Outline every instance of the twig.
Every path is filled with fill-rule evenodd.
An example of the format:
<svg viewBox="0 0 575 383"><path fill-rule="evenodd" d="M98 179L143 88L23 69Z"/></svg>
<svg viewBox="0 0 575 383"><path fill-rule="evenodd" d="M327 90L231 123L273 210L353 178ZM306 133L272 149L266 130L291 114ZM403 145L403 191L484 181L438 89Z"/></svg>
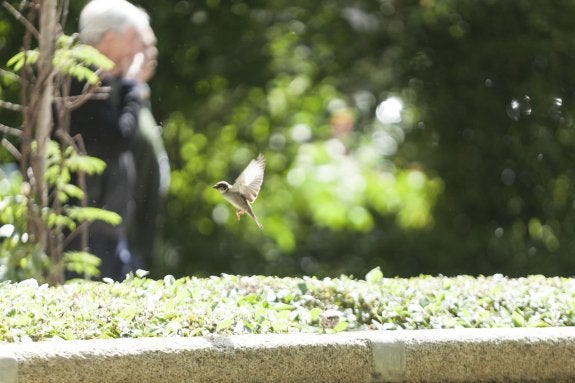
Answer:
<svg viewBox="0 0 575 383"><path fill-rule="evenodd" d="M4 0L2 4L13 16L25 26L27 30L31 33L39 40L40 36L39 32L38 31L22 14L6 1Z"/></svg>
<svg viewBox="0 0 575 383"><path fill-rule="evenodd" d="M75 238L79 235L83 235L83 233L87 230L91 223L91 221L85 221L81 223L80 223L75 230L70 233L63 241L62 246L64 248L68 247ZM81 248L83 251L87 246L82 245Z"/></svg>
<svg viewBox="0 0 575 383"><path fill-rule="evenodd" d="M23 108L21 105L1 100L0 101L0 108L2 108L14 111L19 112L23 110Z"/></svg>
<svg viewBox="0 0 575 383"><path fill-rule="evenodd" d="M77 134L71 137L74 140L78 153L85 155L87 154L86 148L82 137L80 134Z"/></svg>
<svg viewBox="0 0 575 383"><path fill-rule="evenodd" d="M22 121L23 133L20 146L21 157L19 161L20 163L20 171L24 178L25 182L31 181L28 171L31 159L32 127L33 116L30 109L31 103L30 87L33 82L34 74L31 66L26 65L20 74L21 78L20 94L21 104L25 106L26 108L22 114L23 122ZM32 32L27 28L23 38L23 50L27 51L31 49ZM34 23L37 13L30 9L28 12L29 16L27 18L31 24ZM26 2L23 0L22 5Z"/></svg>
<svg viewBox="0 0 575 383"><path fill-rule="evenodd" d="M65 106L70 110L77 108L87 101L95 99L98 100L103 100L109 98L110 88L108 87L96 87L87 92L77 96L70 96L65 99Z"/></svg>
<svg viewBox="0 0 575 383"><path fill-rule="evenodd" d="M21 158L21 154L15 146L9 141L5 138L2 138L1 143L19 162Z"/></svg>
<svg viewBox="0 0 575 383"><path fill-rule="evenodd" d="M68 15L68 7L69 1L65 0L60 2L58 12L60 23L60 24L63 28L66 24L67 19Z"/></svg>
<svg viewBox="0 0 575 383"><path fill-rule="evenodd" d="M23 130L11 127L10 127L1 123L0 124L0 132L6 133L14 136L18 137L22 136L22 131Z"/></svg>

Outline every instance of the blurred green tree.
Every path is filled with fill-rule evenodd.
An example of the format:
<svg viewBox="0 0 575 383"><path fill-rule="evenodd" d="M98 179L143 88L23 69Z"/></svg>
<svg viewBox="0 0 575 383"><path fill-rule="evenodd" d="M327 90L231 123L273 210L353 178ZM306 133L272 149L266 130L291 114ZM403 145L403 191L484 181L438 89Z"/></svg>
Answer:
<svg viewBox="0 0 575 383"><path fill-rule="evenodd" d="M575 4L564 0L550 4L529 0L397 0L357 1L326 0L312 4L304 0L161 2L144 0L134 1L149 11L159 41L160 57L158 72L152 83L154 111L162 124L173 167L171 193L164 222L164 247L152 272L181 274L246 273L331 275L341 273L361 275L379 264L386 275L411 275L421 273L505 273L511 275L534 273L571 275L574 264L574 203L575 174L571 168L575 140L572 115L575 36L569 23ZM248 220L237 223L231 210L211 187L219 179L233 180L256 153L264 152L268 165L262 191L254 207L265 228L262 233ZM15 32L0 14L0 47L9 46ZM70 4L69 33L75 26L81 3Z"/></svg>
<svg viewBox="0 0 575 383"><path fill-rule="evenodd" d="M571 275L575 267L573 186L574 135L572 114L574 82L572 72L575 62L572 53L575 47L568 14L575 11L575 4L568 2L545 4L534 1L447 1L440 5L436 2L423 2L406 25L413 43L405 46L407 54L415 59L404 78L416 86L416 103L423 111L423 127L409 139L418 149L414 159L435 170L445 184L445 190L435 210L436 226L427 242L445 243L439 259L442 265L456 259L454 271L491 273L499 270L514 275L537 273Z"/></svg>
<svg viewBox="0 0 575 383"><path fill-rule="evenodd" d="M392 112L401 117L394 121L374 120L374 110L381 98L394 94L390 76L385 83L386 92L377 91L367 76L347 72L349 68L375 54L369 42L357 44L364 36L373 42L382 35L378 24L368 12L353 8L340 8L341 2L327 2L311 6L302 2L273 1L259 4L235 2L231 7L215 2L199 3L181 2L170 11L153 10L155 25L178 25L179 33L163 40L162 29L157 29L159 40L168 42L160 48L161 52L176 52L181 60L174 70L162 72L162 54L156 86L164 108L172 102L165 102L166 93L184 105L165 119L165 137L173 161L172 188L174 197L167 206L166 239L180 248L170 248L168 254L177 255L174 265L189 272L227 272L280 274L360 272L383 259L383 254L354 254L353 248L342 250L328 246L336 241L352 244L365 241L381 217L395 214L397 218L385 227L423 230L433 224L431 209L442 188L441 181L411 162L398 165L393 157L412 123L409 116L402 118L402 104ZM262 192L254 207L263 218L264 232L260 232L249 222L237 223L217 192L209 188L220 179L232 180L259 150L266 154L268 166ZM367 18L368 30L356 12ZM170 86L170 92L162 93L161 86Z"/></svg>

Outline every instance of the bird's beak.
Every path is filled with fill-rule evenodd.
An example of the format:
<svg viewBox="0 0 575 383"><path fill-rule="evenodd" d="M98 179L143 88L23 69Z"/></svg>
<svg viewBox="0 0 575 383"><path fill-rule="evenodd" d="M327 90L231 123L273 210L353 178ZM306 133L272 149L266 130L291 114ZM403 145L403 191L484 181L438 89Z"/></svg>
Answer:
<svg viewBox="0 0 575 383"><path fill-rule="evenodd" d="M217 189L217 184L215 185L213 185L212 188Z"/></svg>

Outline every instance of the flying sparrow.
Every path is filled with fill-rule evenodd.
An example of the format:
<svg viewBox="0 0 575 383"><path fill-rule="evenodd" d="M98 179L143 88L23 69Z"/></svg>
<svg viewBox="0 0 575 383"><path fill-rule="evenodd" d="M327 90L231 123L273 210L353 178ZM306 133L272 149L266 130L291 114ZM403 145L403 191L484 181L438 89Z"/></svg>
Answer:
<svg viewBox="0 0 575 383"><path fill-rule="evenodd" d="M252 209L251 205L257 197L263 181L265 165L265 160L261 152L256 159L251 161L242 173L238 177L231 186L227 181L219 181L212 187L219 191L227 201L231 203L236 209L236 215L239 221L241 215L245 213L252 217L260 229L264 229L258 220Z"/></svg>

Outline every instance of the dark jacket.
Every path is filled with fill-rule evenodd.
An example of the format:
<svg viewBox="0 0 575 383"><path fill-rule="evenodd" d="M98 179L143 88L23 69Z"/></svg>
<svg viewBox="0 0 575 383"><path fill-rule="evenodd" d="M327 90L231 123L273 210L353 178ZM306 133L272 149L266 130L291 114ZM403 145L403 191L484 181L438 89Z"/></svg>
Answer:
<svg viewBox="0 0 575 383"><path fill-rule="evenodd" d="M126 273L140 266L133 258L127 245L126 232L130 220L135 182L135 167L130 145L136 132L141 103L136 86L132 83L116 79L103 81L103 86L109 86L111 91L107 99L90 99L72 112L70 118L70 132L72 136L81 135L87 154L104 160L107 166L103 174L87 176L87 194L89 206L101 208L118 213L122 218L122 225L113 226L100 222L91 223L89 230L89 251L102 259L101 272L102 277L109 277L121 280ZM85 84L74 81L71 88L71 95L80 94Z"/></svg>

